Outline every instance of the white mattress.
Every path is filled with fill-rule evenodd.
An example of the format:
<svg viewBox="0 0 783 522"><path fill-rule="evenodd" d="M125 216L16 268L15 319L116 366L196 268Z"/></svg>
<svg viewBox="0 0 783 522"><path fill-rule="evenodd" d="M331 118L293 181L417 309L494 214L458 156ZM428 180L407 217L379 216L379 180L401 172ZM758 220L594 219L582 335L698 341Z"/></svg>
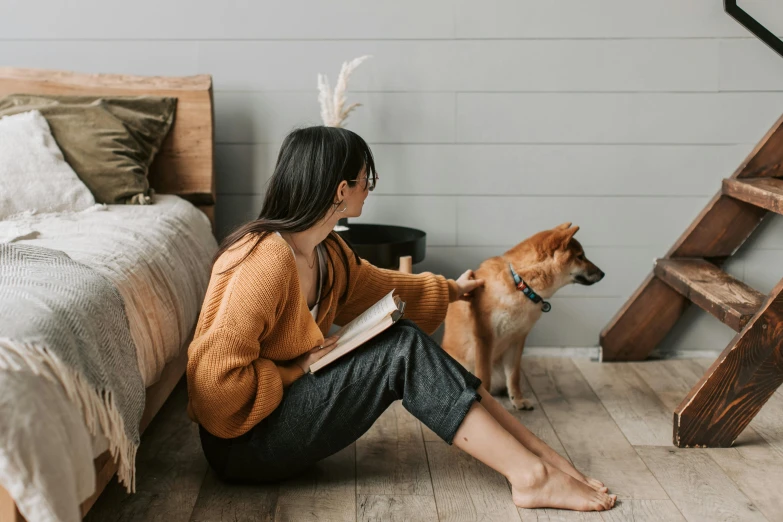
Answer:
<svg viewBox="0 0 783 522"><path fill-rule="evenodd" d="M195 324L209 279L211 260L217 248L207 217L191 204L175 196L157 195L153 205L110 205L75 214L30 216L0 222L0 242L37 245L66 252L75 260L95 268L114 283L123 297L143 379L147 387L157 381L166 363L178 356ZM0 422L0 482L11 494L28 520L79 520L78 505L93 492L95 479L92 459L108 447L104 437L91 437L77 408L68 401L59 387L32 374L0 370L0 409L6 419L13 418L13 422ZM51 423L51 429L40 429Z"/></svg>

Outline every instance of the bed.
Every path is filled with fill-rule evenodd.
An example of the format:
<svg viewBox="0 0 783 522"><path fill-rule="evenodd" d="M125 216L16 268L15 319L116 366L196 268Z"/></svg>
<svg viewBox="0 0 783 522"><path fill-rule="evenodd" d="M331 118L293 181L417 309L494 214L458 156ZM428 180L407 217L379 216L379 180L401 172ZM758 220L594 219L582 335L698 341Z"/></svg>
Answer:
<svg viewBox="0 0 783 522"><path fill-rule="evenodd" d="M0 238L13 238L15 243L37 245L64 251L72 258L96 269L114 283L123 298L146 392L140 431L146 428L184 373L187 351L209 277L209 262L217 247L213 236L215 193L213 159L213 114L211 76L205 75L186 77L145 77L118 75L96 75L30 69L0 68L0 97L14 93L94 95L140 95L170 96L178 98L175 122L151 166L150 183L156 192L155 205L108 205L105 209L69 216L44 215L10 223L0 221ZM44 477L44 481L57 481L79 498L81 515L85 515L116 472L117 467L100 435L63 448L55 441L42 447L35 459L64 459L57 476ZM4 380L0 394L20 394L15 403L24 403L27 408L56 408L48 422L58 424L50 432L69 434L78 430L72 413L66 416L69 406L55 387L23 375ZM20 508L10 492L0 485L0 522L20 522L28 508ZM78 457L84 462L87 454L92 460L88 475L78 469ZM79 485L87 475L94 479L94 488Z"/></svg>

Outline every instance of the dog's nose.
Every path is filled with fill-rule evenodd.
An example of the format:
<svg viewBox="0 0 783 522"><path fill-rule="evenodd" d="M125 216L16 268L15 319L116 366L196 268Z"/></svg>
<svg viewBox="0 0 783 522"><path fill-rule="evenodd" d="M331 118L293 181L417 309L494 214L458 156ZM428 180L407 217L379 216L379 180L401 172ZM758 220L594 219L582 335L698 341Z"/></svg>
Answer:
<svg viewBox="0 0 783 522"><path fill-rule="evenodd" d="M598 279L595 281L597 282L603 279L605 275L605 273L601 270L599 268L598 273Z"/></svg>

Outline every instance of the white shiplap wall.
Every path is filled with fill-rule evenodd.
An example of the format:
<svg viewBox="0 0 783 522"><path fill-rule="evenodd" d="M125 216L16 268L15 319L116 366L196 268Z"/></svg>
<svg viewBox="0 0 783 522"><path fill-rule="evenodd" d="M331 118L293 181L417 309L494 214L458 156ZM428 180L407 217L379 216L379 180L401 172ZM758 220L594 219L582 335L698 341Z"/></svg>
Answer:
<svg viewBox="0 0 783 522"><path fill-rule="evenodd" d="M663 254L783 111L783 61L723 13L721 0L562 0L555 2L524 0L271 1L139 0L132 4L90 0L4 0L0 28L0 64L115 73L179 75L207 73L214 75L220 231L255 216L282 136L295 126L319 122L315 75L324 71L334 81L341 62L366 53L374 56L352 76L349 99L364 103L351 117L347 126L365 137L376 152L381 178L361 220L416 226L428 232L427 260L416 268L453 276L542 229L570 220L582 227L578 235L591 258L609 274L604 281L592 288L570 287L560 293L528 342L535 346L596 346L599 331L651 268L652 259ZM727 269L766 292L783 276L783 221L772 218ZM732 336L732 331L706 315L694 310L665 342L665 350L720 350ZM783 5L777 0L747 0L742 6L779 34L783 34Z"/></svg>

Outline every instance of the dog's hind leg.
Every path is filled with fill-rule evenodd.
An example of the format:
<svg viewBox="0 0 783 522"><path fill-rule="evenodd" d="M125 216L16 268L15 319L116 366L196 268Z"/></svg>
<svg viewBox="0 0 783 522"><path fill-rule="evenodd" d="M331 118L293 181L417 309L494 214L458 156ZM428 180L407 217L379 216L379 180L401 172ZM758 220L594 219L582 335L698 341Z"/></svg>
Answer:
<svg viewBox="0 0 783 522"><path fill-rule="evenodd" d="M506 384L510 400L515 409L530 410L534 409L533 405L530 400L524 399L520 386L521 368L521 359L526 339L525 335L522 339L504 353L503 363L506 379Z"/></svg>
<svg viewBox="0 0 783 522"><path fill-rule="evenodd" d="M485 319L477 316L474 324L476 341L474 346L475 352L475 374L481 381L484 388L491 393L492 371L492 354L494 346L494 335L491 328Z"/></svg>

